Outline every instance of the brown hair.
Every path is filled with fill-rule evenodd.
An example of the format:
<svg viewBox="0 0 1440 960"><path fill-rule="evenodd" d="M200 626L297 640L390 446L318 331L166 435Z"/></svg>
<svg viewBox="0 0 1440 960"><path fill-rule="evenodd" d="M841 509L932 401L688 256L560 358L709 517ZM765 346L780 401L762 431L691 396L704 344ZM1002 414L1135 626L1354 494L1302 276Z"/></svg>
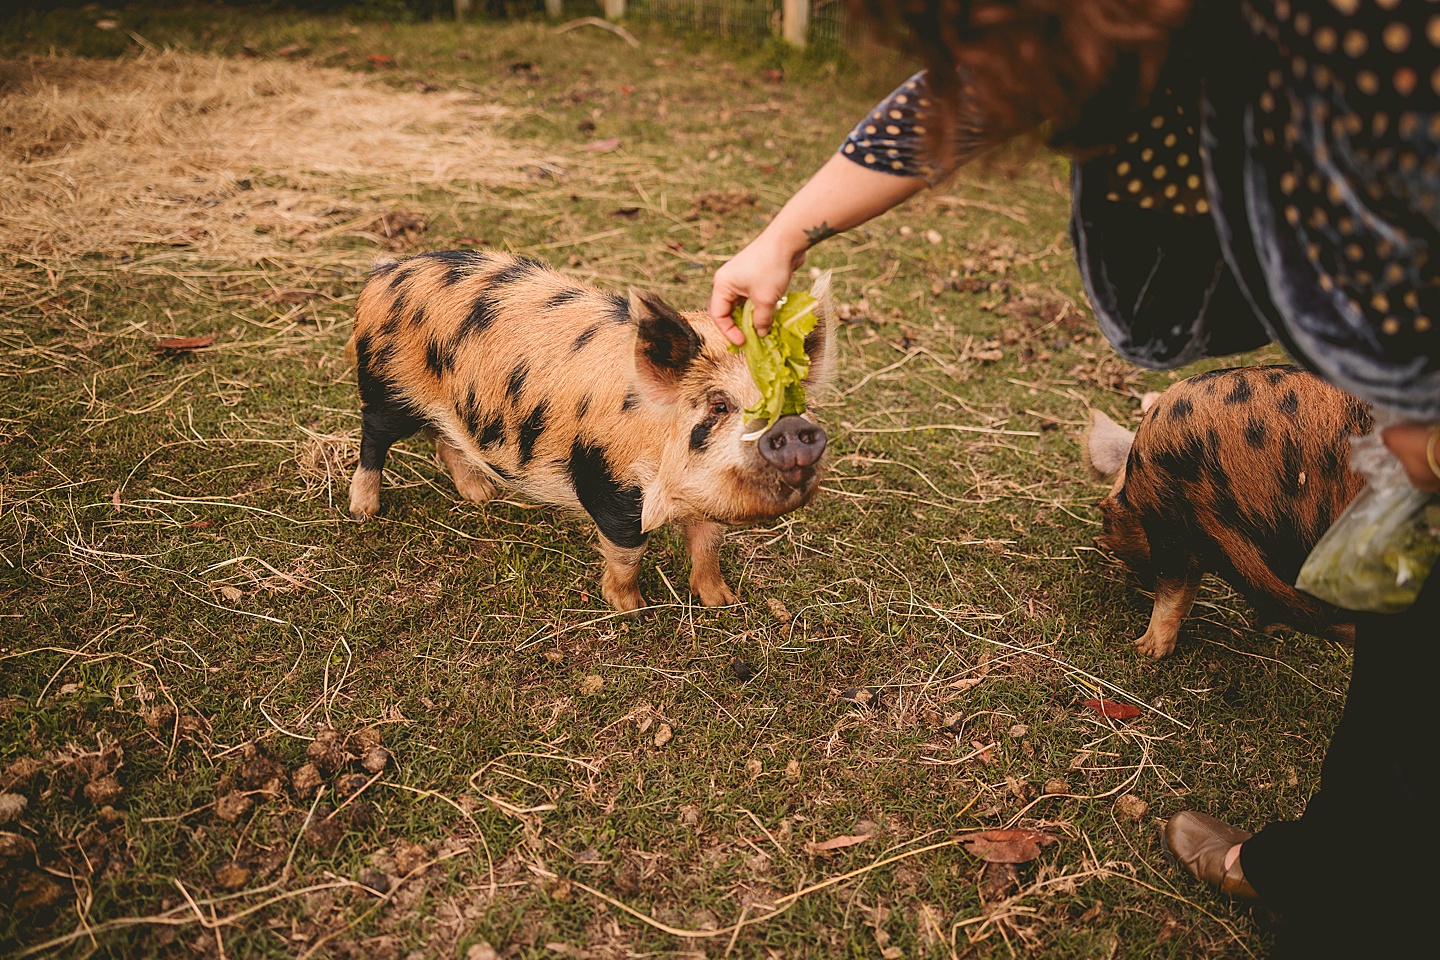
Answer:
<svg viewBox="0 0 1440 960"><path fill-rule="evenodd" d="M948 109L950 125L977 125L991 144L1051 123L1051 139L1059 146L1082 150L1095 144L1076 132L1088 115L1103 115L1115 107L1125 113L1145 103L1167 58L1171 34L1186 22L1193 0L851 0L853 5L892 38L920 54L929 69L931 86ZM950 159L947 141L964 130L953 130L934 141L942 163Z"/></svg>

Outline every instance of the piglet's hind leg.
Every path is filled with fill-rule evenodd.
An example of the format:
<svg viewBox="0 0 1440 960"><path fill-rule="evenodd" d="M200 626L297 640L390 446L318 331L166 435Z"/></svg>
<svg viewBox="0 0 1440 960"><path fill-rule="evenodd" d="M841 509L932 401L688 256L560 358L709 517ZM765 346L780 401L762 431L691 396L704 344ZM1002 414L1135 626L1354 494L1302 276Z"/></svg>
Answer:
<svg viewBox="0 0 1440 960"><path fill-rule="evenodd" d="M356 520L368 520L380 512L379 496L383 466L393 443L412 435L424 425L422 420L383 396L365 404L362 410L362 426L359 464L351 482L349 514ZM362 381L362 389L367 385Z"/></svg>
<svg viewBox="0 0 1440 960"><path fill-rule="evenodd" d="M492 483L482 474L472 468L462 452L442 434L438 433L434 436L437 460L450 476L461 498L472 503L485 503L495 495L496 491Z"/></svg>
<svg viewBox="0 0 1440 960"><path fill-rule="evenodd" d="M691 562L690 588L700 599L702 604L708 607L726 606L738 603L739 599L726 583L720 570L719 555L725 532L725 526L712 522L702 522L685 525L684 530Z"/></svg>

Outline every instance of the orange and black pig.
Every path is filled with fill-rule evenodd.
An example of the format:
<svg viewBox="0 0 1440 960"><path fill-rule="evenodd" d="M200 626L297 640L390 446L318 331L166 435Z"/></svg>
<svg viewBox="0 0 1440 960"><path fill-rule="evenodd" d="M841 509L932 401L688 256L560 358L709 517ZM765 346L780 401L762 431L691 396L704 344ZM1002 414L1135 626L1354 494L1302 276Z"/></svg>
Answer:
<svg viewBox="0 0 1440 960"><path fill-rule="evenodd" d="M391 444L420 431L434 438L437 456L463 499L481 504L503 485L535 501L587 515L596 523L603 560L602 595L617 610L632 611L645 605L637 575L649 533L668 521L683 525L692 565L690 587L706 606L737 602L720 569L719 552L726 527L772 520L809 502L824 468L825 430L808 416L783 416L761 435L764 423L747 423L742 411L760 398L742 355L732 352L705 313L682 314L652 294L621 296L576 282L534 259L500 252L464 250L429 253L377 265L359 295L352 346L360 393L362 426L360 459L350 487L350 514L361 521L377 515L383 466ZM807 387L819 388L834 370L836 312L826 273L816 284L818 324L805 342L811 364Z"/></svg>
<svg viewBox="0 0 1440 960"><path fill-rule="evenodd" d="M1205 573L1214 572L1242 593L1256 609L1261 625L1285 625L1346 641L1354 636L1348 613L1296 590L1293 584L1308 553L1363 486L1364 480L1349 469L1350 437L1370 431L1371 413L1364 403L1291 366L1261 366L1211 371L1174 384L1148 408L1135 434L1094 410L1084 452L1095 474L1113 482L1110 495L1100 503L1104 528L1098 540L1156 594L1149 629L1135 642L1142 652L1156 659L1170 654Z"/></svg>

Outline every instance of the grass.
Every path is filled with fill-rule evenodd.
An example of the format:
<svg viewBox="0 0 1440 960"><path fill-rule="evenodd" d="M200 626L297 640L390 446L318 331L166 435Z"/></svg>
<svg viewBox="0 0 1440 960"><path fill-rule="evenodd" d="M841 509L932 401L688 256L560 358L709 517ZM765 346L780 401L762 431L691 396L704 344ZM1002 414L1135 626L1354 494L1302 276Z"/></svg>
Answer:
<svg viewBox="0 0 1440 960"><path fill-rule="evenodd" d="M826 408L835 467L822 497L772 528L731 534L724 567L747 603L717 612L690 603L679 535L656 537L641 582L658 609L640 623L609 616L600 598L589 527L516 502L460 504L420 441L396 449L383 519L357 527L338 510L358 443L357 396L341 353L365 264L380 254L486 243L537 254L602 285L651 287L686 309L704 304L712 270L744 243L906 67L894 60L864 69L706 45L638 27L639 51L596 29L558 35L540 22L406 25L201 9L173 15L139 7L108 32L77 11L7 21L0 36L5 56L100 55L144 69L138 45L333 68L398 97L470 96L501 109L479 132L538 162L515 182L317 176L306 170L238 170L257 189L339 195L348 211L232 260L199 243L135 243L127 253L28 250L0 235L0 771L28 806L0 831L0 945L15 956L457 957L642 956L1241 957L1265 952L1269 919L1200 888L1161 855L1155 825L1179 808L1199 808L1251 827L1301 810L1341 706L1349 655L1313 637L1258 635L1229 589L1211 581L1174 657L1152 664L1133 651L1149 604L1091 545L1102 489L1085 476L1076 442L1090 406L1129 419L1141 393L1173 379L1126 368L1096 336L1068 250L1064 164L1015 153L814 252L853 314L841 333L841 398ZM1010 872L945 843L968 829L1039 828L1059 841ZM1135 721L1110 722L1080 704L1099 693L1146 708ZM213 346L179 355L156 352L157 336L211 334ZM400 212L425 223L387 239L381 218ZM376 772L357 759L379 740L390 756ZM869 838L829 853L813 845L841 835ZM317 795L295 777L310 762L324 785ZM582 149L614 136L616 152Z"/></svg>

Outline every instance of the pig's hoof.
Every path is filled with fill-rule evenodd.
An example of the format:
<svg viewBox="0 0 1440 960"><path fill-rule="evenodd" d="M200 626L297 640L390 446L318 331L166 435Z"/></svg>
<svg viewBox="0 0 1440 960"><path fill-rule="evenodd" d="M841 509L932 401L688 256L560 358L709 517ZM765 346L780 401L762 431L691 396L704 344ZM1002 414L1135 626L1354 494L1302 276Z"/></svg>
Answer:
<svg viewBox="0 0 1440 960"><path fill-rule="evenodd" d="M1175 637L1164 638L1158 635L1153 631L1147 631L1147 633L1135 641L1136 645L1140 652L1154 659L1161 659L1171 654L1175 647L1176 641Z"/></svg>
<svg viewBox="0 0 1440 960"><path fill-rule="evenodd" d="M723 581L718 584L692 585L692 591L699 596L703 606L710 607L721 607L733 605L740 603L738 595L734 592Z"/></svg>
<svg viewBox="0 0 1440 960"><path fill-rule="evenodd" d="M618 612L635 614L639 618L639 612L647 605L644 598L638 587L617 587L603 586L602 593L607 602Z"/></svg>
<svg viewBox="0 0 1440 960"><path fill-rule="evenodd" d="M482 479L470 475L466 475L458 478L453 478L457 492L462 499L473 504L482 504L487 502L495 496L495 487Z"/></svg>

